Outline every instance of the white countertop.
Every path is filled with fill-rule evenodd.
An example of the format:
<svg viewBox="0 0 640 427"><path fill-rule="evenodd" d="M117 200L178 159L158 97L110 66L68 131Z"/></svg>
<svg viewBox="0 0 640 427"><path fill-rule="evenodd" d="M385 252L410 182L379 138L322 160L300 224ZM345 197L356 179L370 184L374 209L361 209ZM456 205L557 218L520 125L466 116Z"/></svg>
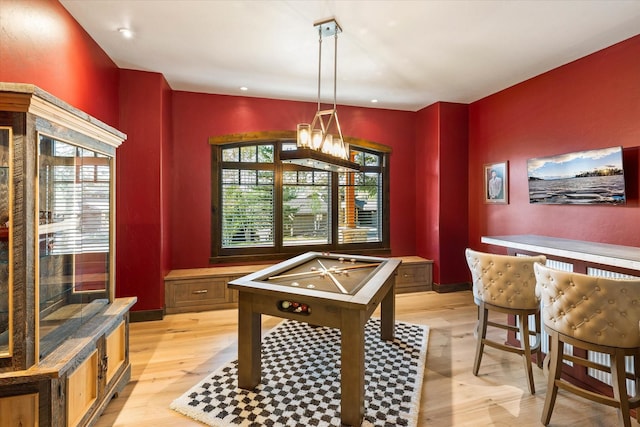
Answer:
<svg viewBox="0 0 640 427"><path fill-rule="evenodd" d="M640 271L640 247L635 247L567 239L536 235L508 235L504 236L483 236L480 242L488 244L561 257L580 260L600 264Z"/></svg>

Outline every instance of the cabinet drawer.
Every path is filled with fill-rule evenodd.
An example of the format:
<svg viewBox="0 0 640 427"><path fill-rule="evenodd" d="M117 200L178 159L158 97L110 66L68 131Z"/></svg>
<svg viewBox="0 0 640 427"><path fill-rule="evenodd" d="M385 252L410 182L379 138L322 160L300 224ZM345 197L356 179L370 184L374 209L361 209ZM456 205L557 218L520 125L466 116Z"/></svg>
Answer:
<svg viewBox="0 0 640 427"><path fill-rule="evenodd" d="M171 301L173 307L185 307L209 305L221 304L230 301L226 284L228 282L227 278L211 278L207 279L199 279L185 280L171 284L169 288Z"/></svg>
<svg viewBox="0 0 640 427"><path fill-rule="evenodd" d="M402 257L402 263L398 269L396 280L396 293L420 292L432 290L432 261L416 256L411 256L407 257Z"/></svg>
<svg viewBox="0 0 640 427"><path fill-rule="evenodd" d="M395 282L399 285L406 284L412 284L427 283L427 265L410 265L402 266L402 264L398 270L398 275Z"/></svg>

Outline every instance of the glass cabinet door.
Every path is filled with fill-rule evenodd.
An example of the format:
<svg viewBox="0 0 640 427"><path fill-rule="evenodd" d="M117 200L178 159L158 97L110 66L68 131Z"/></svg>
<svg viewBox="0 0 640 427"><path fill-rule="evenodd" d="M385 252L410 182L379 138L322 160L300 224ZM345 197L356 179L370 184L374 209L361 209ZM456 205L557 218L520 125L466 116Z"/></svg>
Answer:
<svg viewBox="0 0 640 427"><path fill-rule="evenodd" d="M44 357L109 302L111 275L112 244L111 239L111 194L112 158L96 151L45 136L39 135L38 215L38 262L39 358Z"/></svg>
<svg viewBox="0 0 640 427"><path fill-rule="evenodd" d="M11 193L12 189L10 167L11 161L11 149L12 130L8 127L0 127L0 357L7 357L12 355L12 311L11 254L10 245Z"/></svg>

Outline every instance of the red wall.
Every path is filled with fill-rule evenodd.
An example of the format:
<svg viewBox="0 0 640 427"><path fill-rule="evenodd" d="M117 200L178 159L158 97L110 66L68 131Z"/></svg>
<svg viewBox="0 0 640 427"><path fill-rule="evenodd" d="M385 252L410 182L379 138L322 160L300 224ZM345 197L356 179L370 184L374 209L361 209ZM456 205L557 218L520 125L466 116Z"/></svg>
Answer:
<svg viewBox="0 0 640 427"><path fill-rule="evenodd" d="M417 253L434 260L433 272L434 278L439 277L439 262L434 262L440 258L439 236L440 232L439 222L440 216L440 209L436 202L440 199L440 163L439 159L440 151L440 110L437 103L420 110L417 114L415 155L417 165L415 170L416 192L416 233L417 237L416 246Z"/></svg>
<svg viewBox="0 0 640 427"><path fill-rule="evenodd" d="M113 62L62 6L57 0L1 0L0 40L0 81L34 84L74 106L110 125L117 128L119 103L118 96L118 69Z"/></svg>
<svg viewBox="0 0 640 427"><path fill-rule="evenodd" d="M466 197L468 193L468 182L467 170L464 166L468 161L468 106L463 104L440 103L440 152L439 156L440 168L439 176L440 188L439 198L436 204L440 208L439 229L439 245L440 249L439 272L434 281L441 285L452 285L467 281L467 266L465 258L460 256L468 242L468 207ZM433 236L426 236L427 240Z"/></svg>
<svg viewBox="0 0 640 427"><path fill-rule="evenodd" d="M171 187L166 188L168 157L165 151L169 150L171 139L169 134L170 128L165 124L171 122L167 91L168 87L162 74L126 70L122 70L120 90L121 105L120 112L120 127L128 136L127 141L117 151L117 285L117 296L138 295L136 310L152 310L164 307L164 276L168 270L165 252L169 252L167 226L162 220L168 221L168 192Z"/></svg>
<svg viewBox="0 0 640 427"><path fill-rule="evenodd" d="M170 271L172 262L171 258L172 250L171 252L172 235L171 231L173 200L173 177L174 173L173 162L174 152L172 109L172 91L165 79L163 77L161 91L161 103L162 101L161 113L163 117L162 128L162 136L160 160L160 171L161 175L160 180L161 192L160 196L161 232L161 273L162 279ZM164 287L162 283L162 293L164 296Z"/></svg>
<svg viewBox="0 0 640 427"><path fill-rule="evenodd" d="M469 108L469 177L470 245L481 249L480 238L485 235L536 234L640 247L640 212L638 199L640 135L640 35L544 74L471 104ZM617 146L624 146L625 181L627 186L628 203L624 206L539 205L528 203L527 159L589 149ZM509 205L484 205L483 200L483 164L503 161L509 160Z"/></svg>
<svg viewBox="0 0 640 427"><path fill-rule="evenodd" d="M309 120L315 112L316 104L286 101L184 92L173 92L173 125L174 129L172 214L172 268L207 267L210 254L210 213L211 209L210 192L210 152L209 137L240 132L294 129L296 123ZM356 136L392 147L391 162L391 242L394 255L415 254L415 236L413 226L415 219L415 196L413 143L414 113L340 106L338 112L345 136Z"/></svg>
<svg viewBox="0 0 640 427"><path fill-rule="evenodd" d="M416 254L425 258L434 260L433 273L434 282L438 284L455 284L467 281L465 260L458 255L463 252L468 238L467 174L468 148L468 105L439 102L421 110L417 114L415 155L416 153L416 237Z"/></svg>

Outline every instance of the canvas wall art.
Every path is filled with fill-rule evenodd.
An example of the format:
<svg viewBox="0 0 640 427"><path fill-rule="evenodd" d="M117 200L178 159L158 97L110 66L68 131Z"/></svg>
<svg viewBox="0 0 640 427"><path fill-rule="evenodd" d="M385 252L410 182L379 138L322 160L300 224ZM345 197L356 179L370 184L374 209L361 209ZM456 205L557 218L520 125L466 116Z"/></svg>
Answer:
<svg viewBox="0 0 640 427"><path fill-rule="evenodd" d="M622 147L605 148L568 153L547 157L529 159L527 163L529 195L530 203L555 204L610 204L614 205L626 203Z"/></svg>

